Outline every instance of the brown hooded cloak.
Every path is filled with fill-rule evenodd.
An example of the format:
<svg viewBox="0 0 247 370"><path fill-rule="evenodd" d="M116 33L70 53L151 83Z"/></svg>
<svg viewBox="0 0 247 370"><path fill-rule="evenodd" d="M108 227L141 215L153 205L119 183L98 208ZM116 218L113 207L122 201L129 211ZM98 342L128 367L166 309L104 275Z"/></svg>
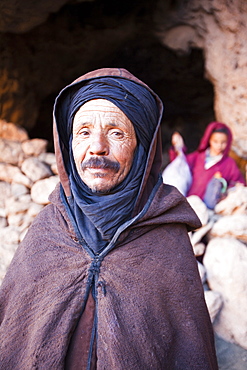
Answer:
<svg viewBox="0 0 247 370"><path fill-rule="evenodd" d="M208 370L217 368L213 332L205 301L197 266L188 235L188 231L200 227L200 221L183 196L173 187L158 182L161 159L161 146L159 122L152 141L134 218L118 230L108 246L99 254L90 253L82 245L76 234L74 224L66 200L71 196L69 180L63 161L61 144L55 120L54 131L56 155L61 182L50 197L50 204L42 210L35 220L17 251L8 270L0 291L0 369L8 370L53 369L90 369L94 367L101 370L152 369ZM99 76L120 76L145 85L124 69L100 69L84 76L72 84ZM162 110L158 97L157 102ZM59 99L64 95L65 88Z"/></svg>

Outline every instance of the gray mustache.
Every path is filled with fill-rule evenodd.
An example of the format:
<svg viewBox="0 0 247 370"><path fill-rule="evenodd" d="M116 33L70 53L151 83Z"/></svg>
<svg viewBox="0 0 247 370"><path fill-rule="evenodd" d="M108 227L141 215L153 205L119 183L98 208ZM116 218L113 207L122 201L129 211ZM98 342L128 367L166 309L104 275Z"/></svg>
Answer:
<svg viewBox="0 0 247 370"><path fill-rule="evenodd" d="M120 164L118 162L114 162L104 157L93 157L83 162L82 161L81 166L82 170L84 170L87 168L93 168L106 169L110 169L114 171L114 172L118 172L120 168Z"/></svg>

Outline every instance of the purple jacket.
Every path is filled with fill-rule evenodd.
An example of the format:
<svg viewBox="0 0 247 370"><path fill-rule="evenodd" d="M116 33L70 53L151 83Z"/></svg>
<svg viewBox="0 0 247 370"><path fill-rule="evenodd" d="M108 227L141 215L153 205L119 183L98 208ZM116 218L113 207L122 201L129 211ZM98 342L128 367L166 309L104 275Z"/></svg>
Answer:
<svg viewBox="0 0 247 370"><path fill-rule="evenodd" d="M218 122L211 122L207 127L197 150L191 153L186 156L189 166L191 170L193 179L192 184L186 196L196 195L203 199L207 186L209 182L214 176L216 172L220 172L222 176L227 182L228 187L232 187L238 182L239 182L245 185L244 179L237 165L233 159L229 156L229 152L231 147L232 139L232 135L231 131L228 126L222 123ZM209 140L211 135L214 129L225 128L228 132L228 143L221 160L210 168L206 170L204 167L205 160L206 150L209 146Z"/></svg>

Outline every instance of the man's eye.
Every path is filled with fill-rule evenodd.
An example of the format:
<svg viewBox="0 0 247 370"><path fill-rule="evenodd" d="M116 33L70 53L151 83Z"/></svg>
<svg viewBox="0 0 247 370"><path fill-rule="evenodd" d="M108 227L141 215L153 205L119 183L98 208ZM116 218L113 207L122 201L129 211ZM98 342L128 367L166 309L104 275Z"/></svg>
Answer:
<svg viewBox="0 0 247 370"><path fill-rule="evenodd" d="M89 136L90 133L88 129L82 129L79 131L79 135L82 136L86 136L84 137Z"/></svg>
<svg viewBox="0 0 247 370"><path fill-rule="evenodd" d="M112 130L110 133L112 137L119 139L123 138L124 134L122 131L116 130Z"/></svg>

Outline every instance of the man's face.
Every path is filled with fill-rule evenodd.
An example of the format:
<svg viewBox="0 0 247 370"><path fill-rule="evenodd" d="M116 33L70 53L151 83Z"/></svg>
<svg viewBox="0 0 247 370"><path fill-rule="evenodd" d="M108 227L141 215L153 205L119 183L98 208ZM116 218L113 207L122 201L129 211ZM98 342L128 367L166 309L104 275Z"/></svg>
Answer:
<svg viewBox="0 0 247 370"><path fill-rule="evenodd" d="M73 135L72 146L73 154L77 170L84 183L94 192L107 192L124 180L130 170L133 160L134 154L137 144L134 128L131 122L121 110L108 100L102 99L96 99L88 102L81 106L75 115L73 123Z"/></svg>

